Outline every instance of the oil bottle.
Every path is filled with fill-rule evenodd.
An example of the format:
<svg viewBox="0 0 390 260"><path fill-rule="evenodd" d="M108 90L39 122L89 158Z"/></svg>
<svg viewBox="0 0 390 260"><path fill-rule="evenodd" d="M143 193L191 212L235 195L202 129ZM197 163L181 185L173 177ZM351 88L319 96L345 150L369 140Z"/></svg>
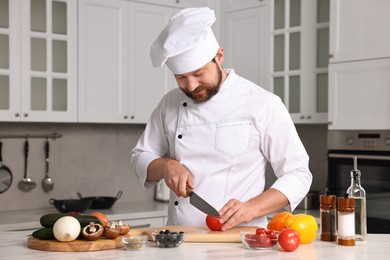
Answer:
<svg viewBox="0 0 390 260"><path fill-rule="evenodd" d="M355 198L355 240L367 240L367 229L366 206L366 193L364 189L361 185L361 172L357 168L357 156L353 156L353 169L351 172L351 186L347 189L346 193L348 193L350 198Z"/></svg>

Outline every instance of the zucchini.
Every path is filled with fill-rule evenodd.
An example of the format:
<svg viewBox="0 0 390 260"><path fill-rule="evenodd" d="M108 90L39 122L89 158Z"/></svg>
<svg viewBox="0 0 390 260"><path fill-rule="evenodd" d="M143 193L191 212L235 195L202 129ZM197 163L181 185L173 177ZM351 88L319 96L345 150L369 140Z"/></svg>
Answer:
<svg viewBox="0 0 390 260"><path fill-rule="evenodd" d="M82 228L86 226L91 222L98 223L103 225L102 221L98 218L94 216L84 215L78 215L66 213L52 213L54 214L49 214L43 215L40 219L40 224L44 227L51 228L53 227L55 222L60 218L66 216L72 216L76 218L79 221Z"/></svg>
<svg viewBox="0 0 390 260"><path fill-rule="evenodd" d="M35 239L36 238L44 240L54 240L55 238L53 231L53 228L43 227L33 232L32 235Z"/></svg>

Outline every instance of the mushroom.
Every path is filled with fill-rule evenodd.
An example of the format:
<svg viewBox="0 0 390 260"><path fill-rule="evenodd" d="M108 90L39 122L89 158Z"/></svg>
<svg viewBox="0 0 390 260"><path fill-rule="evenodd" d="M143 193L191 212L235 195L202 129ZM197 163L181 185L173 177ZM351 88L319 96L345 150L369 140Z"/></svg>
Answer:
<svg viewBox="0 0 390 260"><path fill-rule="evenodd" d="M118 230L120 235L124 235L128 233L130 231L131 227L129 224L124 224L120 219L115 225L115 229L117 229Z"/></svg>
<svg viewBox="0 0 390 260"><path fill-rule="evenodd" d="M90 223L90 224L84 227L82 231L82 235L86 240L93 241L97 240L103 235L104 229L102 225L97 223L91 222Z"/></svg>
<svg viewBox="0 0 390 260"><path fill-rule="evenodd" d="M115 227L115 223L111 223L109 226L105 226L104 229L103 235L105 238L114 239L115 239L120 235L118 230Z"/></svg>

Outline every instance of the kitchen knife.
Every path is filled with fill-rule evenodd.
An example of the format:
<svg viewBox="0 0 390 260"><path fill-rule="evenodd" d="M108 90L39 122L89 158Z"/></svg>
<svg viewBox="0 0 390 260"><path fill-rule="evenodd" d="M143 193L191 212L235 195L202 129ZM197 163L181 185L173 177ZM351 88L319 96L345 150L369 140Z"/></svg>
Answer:
<svg viewBox="0 0 390 260"><path fill-rule="evenodd" d="M195 207L206 214L209 215L217 217L220 217L219 212L213 207L198 195L191 189L189 188L187 188L187 195L188 195L190 199L190 203Z"/></svg>

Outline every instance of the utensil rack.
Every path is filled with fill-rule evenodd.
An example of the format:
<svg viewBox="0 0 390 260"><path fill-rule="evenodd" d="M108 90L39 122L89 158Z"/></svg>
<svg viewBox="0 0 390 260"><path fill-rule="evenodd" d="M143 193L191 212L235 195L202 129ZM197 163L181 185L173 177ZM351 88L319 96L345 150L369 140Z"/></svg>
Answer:
<svg viewBox="0 0 390 260"><path fill-rule="evenodd" d="M55 140L62 137L62 134L60 134L56 132L51 132L53 133L46 133L48 134L40 133L28 134L30 133L25 134L21 134L5 133L0 133L0 139L12 138L29 139L34 138L51 139Z"/></svg>

